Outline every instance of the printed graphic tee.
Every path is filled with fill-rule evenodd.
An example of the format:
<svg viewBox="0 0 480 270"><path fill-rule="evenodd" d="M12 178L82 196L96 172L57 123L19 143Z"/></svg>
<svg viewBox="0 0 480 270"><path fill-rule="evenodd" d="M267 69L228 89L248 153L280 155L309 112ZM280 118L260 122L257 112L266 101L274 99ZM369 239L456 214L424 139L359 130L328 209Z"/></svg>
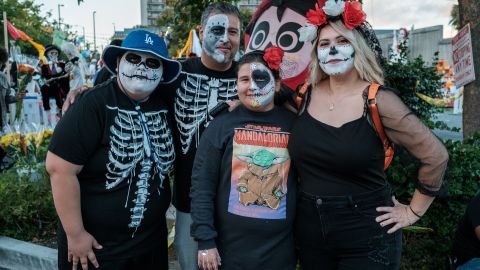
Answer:
<svg viewBox="0 0 480 270"><path fill-rule="evenodd" d="M193 222L191 234L199 244L199 249L218 248L222 261L222 269L295 269L296 263L292 230L295 213L296 181L289 154L287 150L291 127L295 118L294 114L281 107L277 107L267 112L252 112L241 106L232 112L223 114L212 121L202 136L195 159L192 175L191 205Z"/></svg>
<svg viewBox="0 0 480 270"><path fill-rule="evenodd" d="M134 103L119 89L115 80L111 80L93 89L83 93L68 112L62 118L55 129L49 150L63 159L74 164L84 165L78 176L81 193L81 210L85 228L104 248L95 252L96 256L104 259L132 257L166 244L166 231L165 213L171 198L169 181L167 175L172 166L174 158L173 139L167 120L167 108L155 91L147 101L140 103L136 109ZM59 234L59 248L66 247L65 233L62 229Z"/></svg>
<svg viewBox="0 0 480 270"><path fill-rule="evenodd" d="M230 69L221 72L209 69L203 65L200 58L191 58L182 63L182 72L176 81L170 88L168 95L169 104L174 105L170 108L173 113L174 119L173 129L176 154L175 167L174 195L173 202L174 206L180 211L190 213L190 200L189 195L191 183L191 173L196 151L201 135L212 119L209 113L217 106L219 102L236 99L238 99L236 88L236 62L233 63Z"/></svg>

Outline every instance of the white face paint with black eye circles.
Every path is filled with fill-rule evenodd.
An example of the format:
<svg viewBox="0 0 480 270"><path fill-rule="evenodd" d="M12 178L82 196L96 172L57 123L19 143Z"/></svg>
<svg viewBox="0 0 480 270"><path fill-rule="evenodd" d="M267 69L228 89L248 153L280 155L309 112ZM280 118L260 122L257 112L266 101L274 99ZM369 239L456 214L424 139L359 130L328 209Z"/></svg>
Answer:
<svg viewBox="0 0 480 270"><path fill-rule="evenodd" d="M273 100L275 92L275 80L271 70L261 63L250 63L251 81L251 89L253 93L252 100L252 107L256 108L266 106L270 104Z"/></svg>
<svg viewBox="0 0 480 270"><path fill-rule="evenodd" d="M205 25L205 29L203 34L203 38L202 45L206 53L211 57L218 63L224 63L228 60L225 56L224 52L218 49L223 47L230 50L232 46L229 41L228 36L228 31L229 23L228 16L223 14L217 14L209 17Z"/></svg>
<svg viewBox="0 0 480 270"><path fill-rule="evenodd" d="M163 73L163 64L160 58L148 53L133 51L127 51L122 57L119 63L118 73L119 79L126 91L135 94L144 94L153 92L159 84ZM125 59L130 53L142 57L138 59L138 63L133 63ZM158 68L150 68L146 63L146 61L152 61L156 59L160 63Z"/></svg>
<svg viewBox="0 0 480 270"><path fill-rule="evenodd" d="M320 66L323 71L327 74L331 76L340 75L344 74L349 71L354 67L354 48L350 43L345 45L334 45L327 48L323 48L317 47L317 54Z"/></svg>
<svg viewBox="0 0 480 270"><path fill-rule="evenodd" d="M47 54L48 59L52 62L54 63L58 62L58 58L59 52L56 50L50 50Z"/></svg>

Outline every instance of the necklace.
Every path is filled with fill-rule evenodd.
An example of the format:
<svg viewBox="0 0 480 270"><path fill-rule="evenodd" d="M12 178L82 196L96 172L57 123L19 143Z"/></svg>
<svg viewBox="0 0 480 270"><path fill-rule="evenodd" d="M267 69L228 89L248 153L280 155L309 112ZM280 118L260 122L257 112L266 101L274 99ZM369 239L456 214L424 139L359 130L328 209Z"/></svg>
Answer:
<svg viewBox="0 0 480 270"><path fill-rule="evenodd" d="M328 109L330 110L328 111L334 111L335 109L335 103L337 103L337 104L341 102L345 97L350 96L352 95L345 95L338 100L334 102L333 96L331 94L329 90L327 93L329 97L330 100Z"/></svg>

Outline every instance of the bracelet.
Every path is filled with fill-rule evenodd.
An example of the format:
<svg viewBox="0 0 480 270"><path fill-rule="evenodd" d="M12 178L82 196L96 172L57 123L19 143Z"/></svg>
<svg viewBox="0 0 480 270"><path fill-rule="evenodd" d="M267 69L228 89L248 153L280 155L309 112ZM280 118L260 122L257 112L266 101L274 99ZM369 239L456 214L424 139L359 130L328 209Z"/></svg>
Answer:
<svg viewBox="0 0 480 270"><path fill-rule="evenodd" d="M422 219L422 216L418 214L412 209L411 205L408 205L409 208L414 215L420 219L421 217Z"/></svg>

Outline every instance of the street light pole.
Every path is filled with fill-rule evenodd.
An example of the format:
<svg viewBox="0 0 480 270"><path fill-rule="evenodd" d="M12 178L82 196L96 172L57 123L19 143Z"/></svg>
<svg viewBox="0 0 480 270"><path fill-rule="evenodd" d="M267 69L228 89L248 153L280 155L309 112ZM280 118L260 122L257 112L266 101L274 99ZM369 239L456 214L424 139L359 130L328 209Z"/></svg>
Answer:
<svg viewBox="0 0 480 270"><path fill-rule="evenodd" d="M61 18L60 7L64 7L64 6L63 4L59 4L57 5L58 9L58 28L61 29Z"/></svg>
<svg viewBox="0 0 480 270"><path fill-rule="evenodd" d="M96 51L96 36L95 23L95 19L96 11L93 11L93 24L94 40L94 54Z"/></svg>

